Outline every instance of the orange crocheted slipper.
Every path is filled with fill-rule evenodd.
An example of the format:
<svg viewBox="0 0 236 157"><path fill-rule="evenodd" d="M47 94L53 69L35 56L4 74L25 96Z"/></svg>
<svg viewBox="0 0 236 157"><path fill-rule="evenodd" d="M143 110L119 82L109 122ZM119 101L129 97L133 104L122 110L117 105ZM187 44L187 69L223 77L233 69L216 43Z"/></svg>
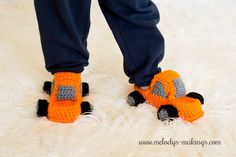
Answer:
<svg viewBox="0 0 236 157"><path fill-rule="evenodd" d="M137 106L137 105L146 101L151 105L158 108L157 117L161 120L171 120L174 118L180 117L185 120L191 122L198 119L203 116L204 112L203 112L201 104L204 104L204 98L199 94L195 92L192 92L186 95L185 86L180 76L177 72L171 70L167 70L159 73L154 76L148 89L144 90L136 86L134 86L135 91L129 94L127 101L129 105L133 106Z"/></svg>
<svg viewBox="0 0 236 157"><path fill-rule="evenodd" d="M38 103L38 108L37 115L40 116L47 116L48 119L55 122L68 123L74 122L76 120L77 116L81 114L82 113L86 113L91 111L91 107L89 103L87 102L82 102L82 96L84 96L89 93L88 92L88 84L86 83L82 83L82 88L81 85L81 78L80 73L66 72L59 72L54 74L54 78L53 83L46 81L44 84L43 90L50 95L50 99L49 103L45 100L39 100Z"/></svg>

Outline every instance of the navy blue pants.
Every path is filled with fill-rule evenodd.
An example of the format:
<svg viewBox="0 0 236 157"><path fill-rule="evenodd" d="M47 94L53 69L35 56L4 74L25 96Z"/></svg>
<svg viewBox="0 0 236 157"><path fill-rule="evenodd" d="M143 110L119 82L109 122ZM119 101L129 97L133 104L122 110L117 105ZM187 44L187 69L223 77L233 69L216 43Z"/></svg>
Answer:
<svg viewBox="0 0 236 157"><path fill-rule="evenodd" d="M154 74L159 71L158 63L163 59L164 53L164 40L162 35L156 26L159 21L159 13L157 8L151 0L99 0L99 4L104 15L122 52L124 64L123 63L125 73L129 78L129 82L137 85L138 86L145 86L149 84ZM53 74L56 72L67 71L81 73L88 64L89 54L87 47L87 38L90 26L90 12L91 0L34 0L34 1L39 28L42 47L45 61L46 69Z"/></svg>

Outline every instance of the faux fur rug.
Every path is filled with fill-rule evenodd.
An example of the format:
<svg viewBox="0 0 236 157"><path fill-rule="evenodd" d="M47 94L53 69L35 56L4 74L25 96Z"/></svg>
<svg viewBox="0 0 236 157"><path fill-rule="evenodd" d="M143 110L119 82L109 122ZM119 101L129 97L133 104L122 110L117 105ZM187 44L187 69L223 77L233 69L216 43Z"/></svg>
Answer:
<svg viewBox="0 0 236 157"><path fill-rule="evenodd" d="M128 84L128 78L124 75L122 65L122 56L101 13L96 0L92 3L92 25L89 37L90 63L83 74L83 81L89 82L91 87L90 94L87 98L94 106L94 111L92 115L82 116L73 124L60 124L51 122L44 118L36 118L36 103L39 98L49 98L42 91L42 85L45 80L51 80L52 76L45 70L34 9L32 0L0 0L0 157L7 157L127 157L182 157L186 156L197 157L221 156L228 157L236 156L235 146L236 142L236 93L236 61L236 4L235 0L159 0L157 4L161 15L161 20L158 26L165 37L166 43L166 55L160 66L164 69L173 69L181 73L188 91L197 91L205 96L204 117L192 123L188 123L179 119L169 123L164 123L156 119L156 109L147 104L143 104L136 108L127 106L126 99L128 93L132 90L132 86ZM197 141L219 141L214 145L197 143ZM196 141L191 143L174 145L172 141Z"/></svg>

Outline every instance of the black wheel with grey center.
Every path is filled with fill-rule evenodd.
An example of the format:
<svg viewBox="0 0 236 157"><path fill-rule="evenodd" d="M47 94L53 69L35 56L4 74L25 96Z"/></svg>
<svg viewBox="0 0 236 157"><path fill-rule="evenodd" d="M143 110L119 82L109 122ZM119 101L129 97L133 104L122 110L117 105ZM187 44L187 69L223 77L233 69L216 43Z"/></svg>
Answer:
<svg viewBox="0 0 236 157"><path fill-rule="evenodd" d="M170 121L171 121L179 117L178 115L178 111L177 108L170 104L166 104L168 105L163 105L158 109L157 114L157 118L162 121L167 121L165 120Z"/></svg>
<svg viewBox="0 0 236 157"><path fill-rule="evenodd" d="M140 104L144 103L146 101L142 95L137 91L134 91L128 95L127 102L130 106L138 106Z"/></svg>

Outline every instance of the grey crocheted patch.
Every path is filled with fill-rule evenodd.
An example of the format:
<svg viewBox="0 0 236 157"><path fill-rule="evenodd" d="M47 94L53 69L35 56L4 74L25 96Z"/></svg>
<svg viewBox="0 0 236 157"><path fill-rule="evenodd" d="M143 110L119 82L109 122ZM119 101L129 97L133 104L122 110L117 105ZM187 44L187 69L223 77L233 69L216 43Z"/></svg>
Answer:
<svg viewBox="0 0 236 157"><path fill-rule="evenodd" d="M128 96L127 103L131 106L135 106L135 101L133 97L132 96Z"/></svg>
<svg viewBox="0 0 236 157"><path fill-rule="evenodd" d="M176 92L175 97L177 97L177 98L185 96L186 93L185 86L182 79L180 78L173 80L174 85L176 89Z"/></svg>
<svg viewBox="0 0 236 157"><path fill-rule="evenodd" d="M75 92L75 87L71 86L65 86L61 85L58 87L57 94L57 99L60 100L74 100L75 98L76 90Z"/></svg>
<svg viewBox="0 0 236 157"><path fill-rule="evenodd" d="M167 110L163 109L159 112L158 111L158 116L161 121L163 121L169 118L169 116Z"/></svg>
<svg viewBox="0 0 236 157"><path fill-rule="evenodd" d="M166 99L167 96L165 92L164 87L161 82L156 82L155 86L154 84L153 94L160 95L158 96L165 97Z"/></svg>

